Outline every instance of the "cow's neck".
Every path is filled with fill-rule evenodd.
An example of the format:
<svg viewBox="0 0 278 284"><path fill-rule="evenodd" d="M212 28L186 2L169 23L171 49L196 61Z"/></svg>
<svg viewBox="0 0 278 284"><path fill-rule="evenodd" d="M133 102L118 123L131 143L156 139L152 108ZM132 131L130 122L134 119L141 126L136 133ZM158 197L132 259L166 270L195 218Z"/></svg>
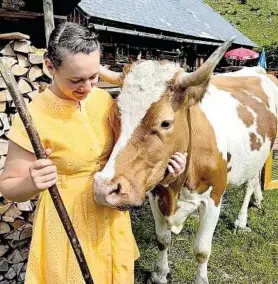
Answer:
<svg viewBox="0 0 278 284"><path fill-rule="evenodd" d="M211 186L214 188L212 195L216 203L219 203L222 194L226 186L227 174L227 165L218 149L214 131L211 125L205 115L201 110L198 103L197 105L191 107L189 111L190 120L189 121L189 137L187 169L184 175L184 186L188 188L189 190L200 194L206 192Z"/></svg>
<svg viewBox="0 0 278 284"><path fill-rule="evenodd" d="M183 149L187 149L188 156L187 157L187 163L185 172L176 179L169 187L175 191L175 198L178 198L179 193L182 186L186 187L192 192L201 194L208 190L212 185L213 189L211 195L216 203L218 204L225 189L227 177L227 165L217 147L215 134L213 129L205 115L197 104L191 107L187 112L186 117L188 129L188 139L184 139Z"/></svg>

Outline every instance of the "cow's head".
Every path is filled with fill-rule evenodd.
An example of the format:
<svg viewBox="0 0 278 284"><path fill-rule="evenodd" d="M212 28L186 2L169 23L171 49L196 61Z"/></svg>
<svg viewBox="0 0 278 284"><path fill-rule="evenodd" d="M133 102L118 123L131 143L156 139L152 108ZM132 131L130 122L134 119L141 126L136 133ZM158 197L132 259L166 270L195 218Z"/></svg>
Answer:
<svg viewBox="0 0 278 284"><path fill-rule="evenodd" d="M114 125L120 126L120 134L109 160L103 170L95 175L95 183L94 192L96 202L120 209L141 206L145 198L145 193L159 183L164 177L169 158L174 153L178 151L183 152L187 151L189 142L188 108L200 100L205 92L210 78L215 67L235 38L231 38L215 51L211 56L199 69L192 73L185 73L181 67L173 63L168 62L146 61L137 62L131 66L125 76L117 76L123 79L123 87L117 101L117 108L114 112Z"/></svg>

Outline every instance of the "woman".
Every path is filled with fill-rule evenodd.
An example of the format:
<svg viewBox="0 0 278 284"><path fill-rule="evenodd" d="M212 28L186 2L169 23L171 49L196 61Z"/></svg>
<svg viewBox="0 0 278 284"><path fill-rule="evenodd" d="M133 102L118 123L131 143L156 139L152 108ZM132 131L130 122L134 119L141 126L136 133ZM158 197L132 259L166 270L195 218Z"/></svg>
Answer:
<svg viewBox="0 0 278 284"><path fill-rule="evenodd" d="M133 273L134 261L139 256L132 232L129 214L96 204L93 198L93 177L96 172L102 169L108 159L114 143L114 135L109 120L109 114L113 101L107 92L94 87L98 80L100 64L100 48L95 33L89 29L72 23L65 23L54 30L50 37L46 65L49 71L54 77L53 84L30 103L28 107L43 144L46 151L47 159L36 160L34 153L25 130L18 116L14 120L9 135L10 143L5 168L0 180L0 190L5 198L18 202L22 202L40 194L36 214L25 282L27 284L43 284L84 283L79 267L49 194L45 189L57 183L59 190L80 242L95 284L126 283L133 283ZM184 168L185 161L182 155L178 154L174 156L168 167L173 174L179 174Z"/></svg>

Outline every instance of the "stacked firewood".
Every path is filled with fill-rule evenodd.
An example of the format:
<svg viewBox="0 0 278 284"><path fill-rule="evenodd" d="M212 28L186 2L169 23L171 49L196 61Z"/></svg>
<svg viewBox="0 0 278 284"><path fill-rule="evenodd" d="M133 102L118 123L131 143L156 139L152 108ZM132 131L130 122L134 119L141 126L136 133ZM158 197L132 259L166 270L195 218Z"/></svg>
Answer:
<svg viewBox="0 0 278 284"><path fill-rule="evenodd" d="M36 199L22 203L11 202L4 199L0 192L0 284L17 283L23 283L25 274L30 242L32 233L32 227L34 211L36 204ZM43 50L39 50L33 47L28 40L16 40L9 42L0 43L0 54L14 75L21 93L26 103L28 103L42 90L51 82L51 76L47 71L43 63ZM2 77L0 77L0 175L3 170L8 148L8 143L7 136L13 117L16 112L16 109L10 94Z"/></svg>
<svg viewBox="0 0 278 284"><path fill-rule="evenodd" d="M18 11L25 6L25 1L19 0L2 0L1 2L0 0L1 7L6 9L14 11Z"/></svg>

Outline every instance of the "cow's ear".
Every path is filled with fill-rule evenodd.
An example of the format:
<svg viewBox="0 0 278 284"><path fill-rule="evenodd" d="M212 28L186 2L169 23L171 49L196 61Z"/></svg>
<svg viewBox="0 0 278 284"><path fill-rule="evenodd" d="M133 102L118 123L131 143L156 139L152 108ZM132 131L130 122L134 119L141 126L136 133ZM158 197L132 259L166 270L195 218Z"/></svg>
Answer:
<svg viewBox="0 0 278 284"><path fill-rule="evenodd" d="M206 91L209 84L210 78L208 78L208 80L201 84L200 85L188 87L185 91L185 96L187 103L188 107L189 107L200 101L203 97Z"/></svg>
<svg viewBox="0 0 278 284"><path fill-rule="evenodd" d="M184 105L187 107L189 107L200 101L204 95L206 91L209 84L210 77L208 77L207 80L200 84L195 86L184 86L175 82L171 87L171 92L170 103L172 108L175 112L177 111Z"/></svg>
<svg viewBox="0 0 278 284"><path fill-rule="evenodd" d="M199 101L203 96L205 92L209 82L209 80L212 75L214 69L221 59L229 47L235 39L235 35L225 42L218 48L214 52L208 59L204 64L195 71L191 73L187 73L183 71L178 73L173 79L171 83L173 94L171 99L171 103L173 108L181 107L184 103L188 103L189 106Z"/></svg>

